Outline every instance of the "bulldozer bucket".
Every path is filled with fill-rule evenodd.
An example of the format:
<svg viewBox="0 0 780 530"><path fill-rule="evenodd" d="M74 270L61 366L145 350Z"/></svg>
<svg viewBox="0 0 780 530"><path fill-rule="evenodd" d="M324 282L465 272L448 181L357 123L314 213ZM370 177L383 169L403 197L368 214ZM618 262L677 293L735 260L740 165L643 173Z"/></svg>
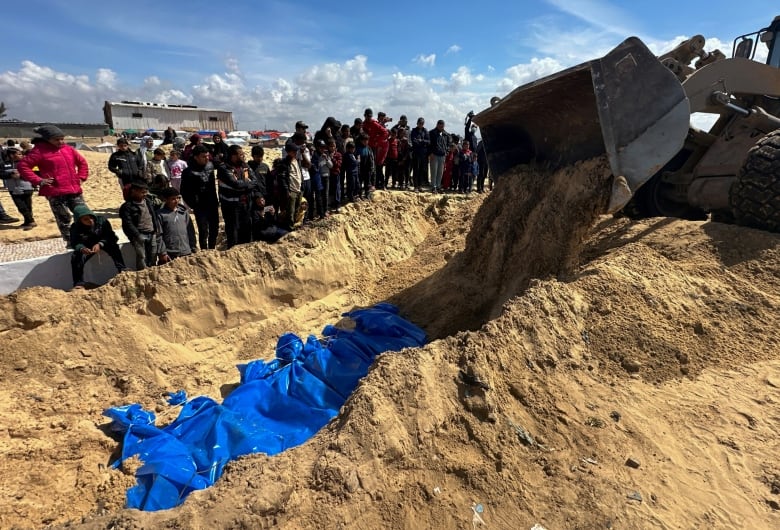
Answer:
<svg viewBox="0 0 780 530"><path fill-rule="evenodd" d="M518 164L527 164L535 161L557 168L607 153L615 182L609 208L610 213L622 208L636 190L680 151L689 129L690 113L688 100L677 77L656 59L640 39L632 36L603 57L576 66L517 88L487 109L476 115L473 120L480 128L491 172L498 175Z"/></svg>

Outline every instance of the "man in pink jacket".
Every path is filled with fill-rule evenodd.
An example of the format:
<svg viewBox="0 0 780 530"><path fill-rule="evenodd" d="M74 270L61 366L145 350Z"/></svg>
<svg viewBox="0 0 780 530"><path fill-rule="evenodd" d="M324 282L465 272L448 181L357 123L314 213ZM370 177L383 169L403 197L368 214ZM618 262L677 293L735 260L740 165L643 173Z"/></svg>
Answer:
<svg viewBox="0 0 780 530"><path fill-rule="evenodd" d="M40 195L47 198L64 241L69 242L69 232L71 221L71 213L77 205L85 205L82 195L81 182L88 178L88 164L84 157L75 149L65 144L63 131L54 125L43 125L34 131L39 135L34 148L19 162L17 168L22 179L40 187ZM32 169L37 166L38 170L37 175Z"/></svg>

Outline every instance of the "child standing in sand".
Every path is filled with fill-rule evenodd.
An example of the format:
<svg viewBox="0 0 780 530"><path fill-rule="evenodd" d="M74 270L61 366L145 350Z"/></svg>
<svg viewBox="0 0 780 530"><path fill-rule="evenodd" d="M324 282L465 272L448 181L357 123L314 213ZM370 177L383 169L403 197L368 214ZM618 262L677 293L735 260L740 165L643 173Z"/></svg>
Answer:
<svg viewBox="0 0 780 530"><path fill-rule="evenodd" d="M183 171L187 168L187 163L181 159L181 154L179 150L174 149L171 152L167 161L167 165L170 181L170 185L178 191L181 189L181 180Z"/></svg>

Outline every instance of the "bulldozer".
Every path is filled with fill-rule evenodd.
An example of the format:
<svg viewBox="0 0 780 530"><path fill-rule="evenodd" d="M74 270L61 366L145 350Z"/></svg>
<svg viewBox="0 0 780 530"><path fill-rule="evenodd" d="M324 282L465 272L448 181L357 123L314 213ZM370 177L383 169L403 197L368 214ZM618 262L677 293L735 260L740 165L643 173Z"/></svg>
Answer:
<svg viewBox="0 0 780 530"><path fill-rule="evenodd" d="M667 53L656 57L638 37L628 38L604 56L516 88L503 98L493 97L490 106L473 117L473 122L479 126L491 174L497 177L518 164L540 165L554 169L582 160L607 155L613 176L612 190L607 213L622 213L636 218L662 216L696 220L708 217L780 233L780 15L767 27L735 38L730 58L720 51L705 51L705 39L700 34L686 40ZM710 115L707 131L692 125L692 116Z"/></svg>

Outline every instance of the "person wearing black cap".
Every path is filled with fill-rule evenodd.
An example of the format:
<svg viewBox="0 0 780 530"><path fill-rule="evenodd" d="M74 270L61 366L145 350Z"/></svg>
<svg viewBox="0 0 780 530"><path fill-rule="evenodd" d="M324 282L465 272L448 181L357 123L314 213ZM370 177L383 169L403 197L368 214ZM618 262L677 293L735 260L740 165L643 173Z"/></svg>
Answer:
<svg viewBox="0 0 780 530"><path fill-rule="evenodd" d="M35 130L38 136L35 140L35 146L18 164L17 168L22 179L39 188L39 194L47 198L61 235L67 243L70 239L71 212L78 204L85 204L81 184L89 176L89 167L85 158L75 149L64 142L64 132L54 125L43 125ZM38 166L38 172L33 172L34 166Z"/></svg>
<svg viewBox="0 0 780 530"><path fill-rule="evenodd" d="M187 208L179 202L181 198L177 189L171 187L163 190L158 195L163 200L163 204L156 212L161 229L161 235L166 248L167 255L172 259L192 254L197 249L195 231Z"/></svg>
<svg viewBox="0 0 780 530"><path fill-rule="evenodd" d="M118 239L108 219L93 212L85 205L77 205L74 209L74 221L69 230L69 245L73 250L71 265L74 288L79 289L84 287L84 268L87 261L104 250L111 257L118 272L127 271L118 241Z"/></svg>
<svg viewBox="0 0 780 530"><path fill-rule="evenodd" d="M162 263L166 263L169 259L161 235L161 227L152 200L147 196L148 190L148 184L142 180L131 182L128 200L124 202L120 208L119 213L122 223L122 229L134 248L136 255L136 270L141 270L156 265L158 260Z"/></svg>

